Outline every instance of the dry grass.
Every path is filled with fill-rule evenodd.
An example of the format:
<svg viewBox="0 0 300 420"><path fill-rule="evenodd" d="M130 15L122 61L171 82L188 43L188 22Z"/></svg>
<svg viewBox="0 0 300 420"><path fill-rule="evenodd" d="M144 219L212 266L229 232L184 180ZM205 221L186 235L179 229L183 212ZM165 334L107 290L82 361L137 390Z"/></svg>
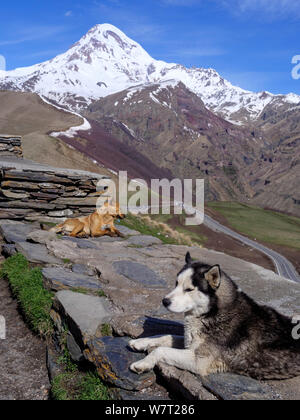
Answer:
<svg viewBox="0 0 300 420"><path fill-rule="evenodd" d="M145 223L150 226L162 232L163 235L171 238L177 243L181 245L196 246L202 247L198 243L194 242L191 237L187 234L182 233L175 230L166 223L153 220L150 216L146 215L148 216L140 216L144 222Z"/></svg>

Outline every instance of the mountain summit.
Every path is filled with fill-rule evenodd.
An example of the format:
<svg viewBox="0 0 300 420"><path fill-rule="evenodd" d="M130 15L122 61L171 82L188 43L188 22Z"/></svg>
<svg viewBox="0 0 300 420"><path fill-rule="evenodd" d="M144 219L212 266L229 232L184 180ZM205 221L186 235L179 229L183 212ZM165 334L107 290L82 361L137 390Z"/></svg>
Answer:
<svg viewBox="0 0 300 420"><path fill-rule="evenodd" d="M300 97L294 94L286 95L273 95L267 92L255 93L247 91L233 85L221 77L214 69L194 68L190 69L178 64L168 63L153 59L139 44L128 37L120 30L111 24L100 24L95 26L66 52L48 61L33 66L0 73L0 90L18 90L36 92L59 104L74 110L80 110L98 99L140 84L159 83L168 80L181 81L194 93L200 97L208 108L230 121L240 124L247 121L257 119L268 105L295 105L300 104Z"/></svg>

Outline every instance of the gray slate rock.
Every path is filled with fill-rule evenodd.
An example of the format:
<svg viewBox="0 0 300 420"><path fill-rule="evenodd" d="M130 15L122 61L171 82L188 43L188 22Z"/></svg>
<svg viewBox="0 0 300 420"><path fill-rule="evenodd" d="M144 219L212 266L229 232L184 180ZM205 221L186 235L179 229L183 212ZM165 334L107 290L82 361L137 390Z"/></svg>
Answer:
<svg viewBox="0 0 300 420"><path fill-rule="evenodd" d="M27 235L27 241L35 243L44 244L45 244L49 241L57 240L57 237L55 233L53 232L41 230L34 230Z"/></svg>
<svg viewBox="0 0 300 420"><path fill-rule="evenodd" d="M174 395L181 396L181 399L186 400L216 400L217 398L203 386L200 378L188 371L182 370L172 366L162 363L158 364L159 374L163 379L163 381L167 386L168 390L174 394Z"/></svg>
<svg viewBox="0 0 300 420"><path fill-rule="evenodd" d="M219 398L223 400L274 400L276 396L272 390L268 385L255 380L249 377L248 377L228 373L224 374L213 374L206 377L202 378L202 385Z"/></svg>
<svg viewBox="0 0 300 420"><path fill-rule="evenodd" d="M89 289L94 291L101 290L101 286L98 278L89 276L88 275L73 273L75 272L62 268L51 267L47 267L42 270L44 279L46 284L50 289L55 291L62 290L68 288L78 288Z"/></svg>
<svg viewBox="0 0 300 420"><path fill-rule="evenodd" d="M159 277L153 270L146 266L146 265L130 261L122 260L124 261L117 261L113 263L113 267L118 274L122 275L135 282L145 287L152 288L165 288L166 284L165 280Z"/></svg>
<svg viewBox="0 0 300 420"><path fill-rule="evenodd" d="M121 225L116 225L117 228L123 235L128 236L136 236L140 235L140 232L131 229L125 226Z"/></svg>
<svg viewBox="0 0 300 420"><path fill-rule="evenodd" d="M111 316L109 307L106 298L101 297L86 295L65 290L55 294L54 309L59 312L69 328L78 345L83 348L86 341L91 337L95 335L99 326L110 321Z"/></svg>
<svg viewBox="0 0 300 420"><path fill-rule="evenodd" d="M48 372L50 382L51 382L61 373L61 369L58 363L56 362L57 356L52 349L50 349L47 345L46 354L46 361Z"/></svg>
<svg viewBox="0 0 300 420"><path fill-rule="evenodd" d="M133 352L128 346L129 339L124 337L120 338L106 337L91 339L87 344L88 350L84 352L88 360L94 363L101 378L106 382L116 387L131 391L138 391L150 387L155 381L155 375L153 371L142 375L138 375L129 370L131 364L145 357L145 355Z"/></svg>
<svg viewBox="0 0 300 420"><path fill-rule="evenodd" d="M34 244L27 242L18 242L15 244L18 252L23 254L27 259L29 262L37 264L61 264L62 262L61 260L49 254L47 249L45 245L38 244Z"/></svg>
<svg viewBox="0 0 300 420"><path fill-rule="evenodd" d="M100 244L103 243L120 242L124 240L123 238L119 237L114 237L106 236L107 235L97 238L93 238L92 241Z"/></svg>
<svg viewBox="0 0 300 420"><path fill-rule="evenodd" d="M0 232L4 238L8 243L25 242L26 240L27 235L28 235L35 230L36 230L36 227L30 224L27 224L15 222L2 221L4 222L0 222Z"/></svg>
<svg viewBox="0 0 300 420"><path fill-rule="evenodd" d="M80 347L78 345L75 340L73 336L70 332L69 333L68 331L66 343L67 341L67 347L71 356L72 360L76 362L80 362L84 360L85 359Z"/></svg>
<svg viewBox="0 0 300 420"><path fill-rule="evenodd" d="M73 242L77 244L78 248L83 249L98 249L98 248L97 244L87 239L76 238L67 236L65 236L61 239L68 241Z"/></svg>
<svg viewBox="0 0 300 420"><path fill-rule="evenodd" d="M152 245L157 245L162 244L162 241L160 239L150 236L145 235L142 235L138 236L133 236L128 239L128 244L132 246L143 247L148 247Z"/></svg>
<svg viewBox="0 0 300 420"><path fill-rule="evenodd" d="M2 255L7 258L8 258L16 254L17 252L17 251L14 244L5 244L3 245L2 246Z"/></svg>
<svg viewBox="0 0 300 420"><path fill-rule="evenodd" d="M87 276L93 276L97 275L96 270L86 265L82 264L73 264L72 267L72 271L77 274L81 274Z"/></svg>

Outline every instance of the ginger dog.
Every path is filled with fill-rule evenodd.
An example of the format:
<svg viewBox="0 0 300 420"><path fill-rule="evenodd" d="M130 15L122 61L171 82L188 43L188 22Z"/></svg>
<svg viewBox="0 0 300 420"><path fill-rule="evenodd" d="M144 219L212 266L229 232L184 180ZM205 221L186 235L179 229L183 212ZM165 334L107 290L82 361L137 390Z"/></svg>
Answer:
<svg viewBox="0 0 300 420"><path fill-rule="evenodd" d="M119 236L120 238L125 236L113 225L116 218L124 219L125 215L121 213L119 204L113 205L106 202L101 208L96 210L95 212L88 216L71 219L69 219L53 228L49 231L80 238L91 236L92 237L101 237L107 235L113 237Z"/></svg>

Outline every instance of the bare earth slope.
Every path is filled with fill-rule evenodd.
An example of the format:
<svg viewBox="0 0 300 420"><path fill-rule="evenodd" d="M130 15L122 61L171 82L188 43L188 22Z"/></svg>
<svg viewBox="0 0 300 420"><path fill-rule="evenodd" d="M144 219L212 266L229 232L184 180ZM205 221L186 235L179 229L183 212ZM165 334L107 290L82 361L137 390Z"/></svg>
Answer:
<svg viewBox="0 0 300 420"><path fill-rule="evenodd" d="M96 165L86 156L77 151L72 149L58 139L49 136L48 133L54 131L63 131L75 126L80 126L83 122L82 118L70 113L58 109L46 103L37 94L27 93L0 91L0 133L6 134L23 135L22 141L24 157L35 161L39 163L52 165L56 167L85 170L103 173L103 169Z"/></svg>

